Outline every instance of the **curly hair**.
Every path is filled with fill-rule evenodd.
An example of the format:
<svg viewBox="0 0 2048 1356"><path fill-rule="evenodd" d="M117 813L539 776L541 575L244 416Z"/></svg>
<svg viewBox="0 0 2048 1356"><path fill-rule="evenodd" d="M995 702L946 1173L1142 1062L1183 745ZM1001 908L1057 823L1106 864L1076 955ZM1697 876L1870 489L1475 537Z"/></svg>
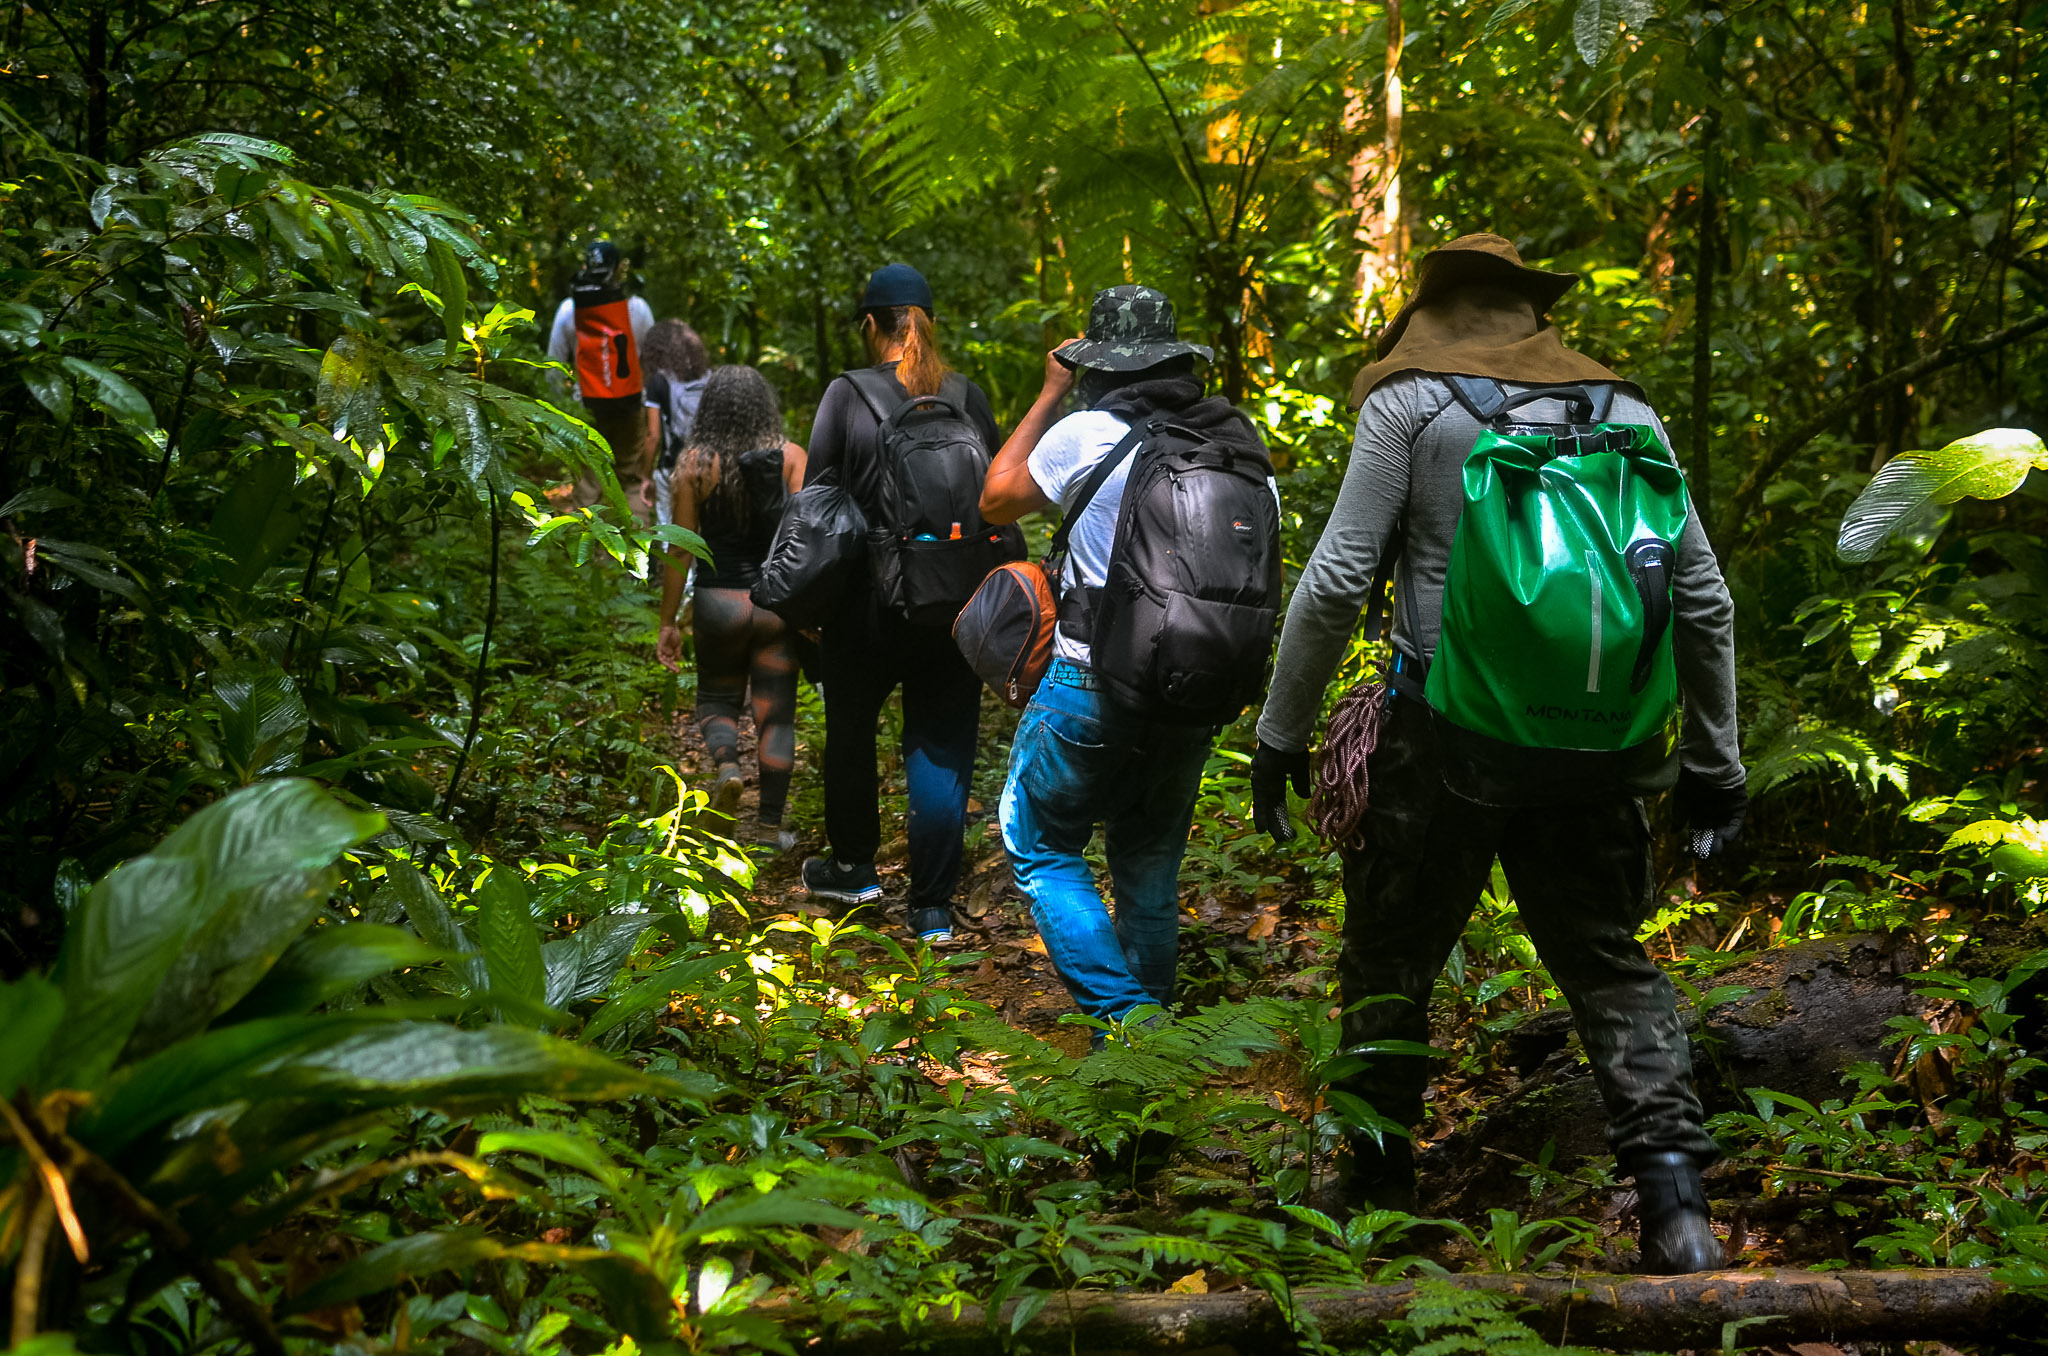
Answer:
<svg viewBox="0 0 2048 1356"><path fill-rule="evenodd" d="M679 320L670 319L658 322L650 329L642 346L642 360L645 368L665 372L683 382L693 381L705 375L709 368L707 350L701 338L691 326Z"/></svg>
<svg viewBox="0 0 2048 1356"><path fill-rule="evenodd" d="M779 401L773 388L759 371L749 366L727 365L711 369L698 409L677 486L686 478L699 485L710 474L717 477L709 493L700 497L701 520L743 528L751 521L754 505L739 463L743 454L765 448L782 449L785 437Z"/></svg>

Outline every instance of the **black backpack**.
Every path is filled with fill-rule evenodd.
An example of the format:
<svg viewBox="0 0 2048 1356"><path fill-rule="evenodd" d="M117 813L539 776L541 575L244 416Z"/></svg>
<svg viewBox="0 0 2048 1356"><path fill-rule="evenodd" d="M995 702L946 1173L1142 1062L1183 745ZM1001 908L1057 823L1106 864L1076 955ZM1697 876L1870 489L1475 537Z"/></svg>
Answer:
<svg viewBox="0 0 2048 1356"><path fill-rule="evenodd" d="M1027 555L1022 532L1015 525L991 526L982 520L978 507L992 454L966 412L967 381L957 373L948 373L936 395L900 399L888 374L870 367L845 374L879 421L880 520L870 523L867 554L880 601L914 623L949 626L991 570Z"/></svg>
<svg viewBox="0 0 2048 1356"><path fill-rule="evenodd" d="M1094 596L1062 603L1061 624L1074 639L1090 644L1092 666L1113 704L1151 720L1178 725L1226 725L1261 696L1266 684L1283 590L1278 506L1271 463L1257 434L1240 417L1226 438L1200 433L1157 415L1126 482L1104 588L1069 592Z"/></svg>

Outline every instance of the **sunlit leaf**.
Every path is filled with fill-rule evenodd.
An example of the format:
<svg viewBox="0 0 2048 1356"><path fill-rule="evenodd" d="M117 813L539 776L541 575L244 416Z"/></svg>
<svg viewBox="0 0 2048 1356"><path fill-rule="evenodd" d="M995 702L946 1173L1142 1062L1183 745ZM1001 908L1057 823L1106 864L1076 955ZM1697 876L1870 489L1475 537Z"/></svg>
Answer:
<svg viewBox="0 0 2048 1356"><path fill-rule="evenodd" d="M1845 513L1838 533L1837 554L1846 561L1861 562L1874 558L1888 537L1923 510L1953 503L1963 498L2000 499L2016 491L2032 469L2048 469L2048 448L2034 432L2020 429L1993 429L1955 441L1940 449L1904 452L1884 465Z"/></svg>

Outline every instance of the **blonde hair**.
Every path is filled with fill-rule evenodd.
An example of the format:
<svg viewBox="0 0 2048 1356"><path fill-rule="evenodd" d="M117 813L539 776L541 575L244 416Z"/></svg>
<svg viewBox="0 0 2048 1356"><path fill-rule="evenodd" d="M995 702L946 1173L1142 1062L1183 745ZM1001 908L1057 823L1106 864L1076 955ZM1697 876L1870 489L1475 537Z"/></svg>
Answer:
<svg viewBox="0 0 2048 1356"><path fill-rule="evenodd" d="M931 316L919 305L870 310L867 315L874 327L870 344L883 339L901 340L903 348L895 373L909 396L936 395L949 369L939 349Z"/></svg>

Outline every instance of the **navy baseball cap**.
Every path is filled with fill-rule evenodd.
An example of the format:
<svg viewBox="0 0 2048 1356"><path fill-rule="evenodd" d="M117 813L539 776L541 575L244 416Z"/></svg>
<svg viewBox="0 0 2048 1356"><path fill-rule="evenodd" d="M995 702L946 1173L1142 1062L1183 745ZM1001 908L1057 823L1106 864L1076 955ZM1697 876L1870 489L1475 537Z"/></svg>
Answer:
<svg viewBox="0 0 2048 1356"><path fill-rule="evenodd" d="M594 273L609 273L616 270L620 262L620 254L615 244L608 240L596 240L585 247L583 266L584 271Z"/></svg>
<svg viewBox="0 0 2048 1356"><path fill-rule="evenodd" d="M929 283L915 268L903 263L892 263L876 270L868 280L858 309L863 312L907 306L919 306L929 314L934 311L934 299Z"/></svg>

